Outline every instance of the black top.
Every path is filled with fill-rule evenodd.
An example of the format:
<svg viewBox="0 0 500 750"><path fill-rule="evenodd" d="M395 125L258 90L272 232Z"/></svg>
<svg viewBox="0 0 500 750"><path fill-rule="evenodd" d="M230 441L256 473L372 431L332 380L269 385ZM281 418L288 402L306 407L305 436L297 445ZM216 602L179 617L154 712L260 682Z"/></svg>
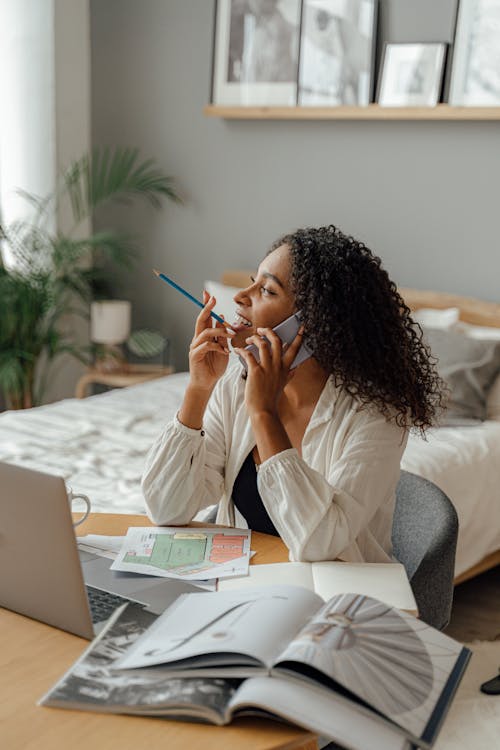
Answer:
<svg viewBox="0 0 500 750"><path fill-rule="evenodd" d="M269 516L258 491L257 482L257 472L251 451L245 460L236 478L232 492L232 498L235 506L247 522L249 528L256 531L280 536Z"/></svg>

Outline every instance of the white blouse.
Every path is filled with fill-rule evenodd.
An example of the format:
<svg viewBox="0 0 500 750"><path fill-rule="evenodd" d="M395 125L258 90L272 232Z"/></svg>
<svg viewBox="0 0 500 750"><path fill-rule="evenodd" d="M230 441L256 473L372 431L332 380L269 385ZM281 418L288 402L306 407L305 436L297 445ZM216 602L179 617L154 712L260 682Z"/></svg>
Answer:
<svg viewBox="0 0 500 750"><path fill-rule="evenodd" d="M407 442L407 431L386 418L373 408L363 407L351 396L336 386L331 376L326 382L303 437L301 458L296 449L290 448L271 457L260 465L257 477L258 490L270 518L290 552L290 559L295 561L341 560L359 562L391 562L391 533L396 487L400 473L400 461ZM241 377L241 364L235 363L217 383L206 410L201 430L190 429L175 419L167 425L152 447L147 457L142 483L149 518L156 524L186 525L202 508L218 503L217 523L239 527L247 525L230 498L233 485L245 459L256 443L244 403L245 382Z"/></svg>

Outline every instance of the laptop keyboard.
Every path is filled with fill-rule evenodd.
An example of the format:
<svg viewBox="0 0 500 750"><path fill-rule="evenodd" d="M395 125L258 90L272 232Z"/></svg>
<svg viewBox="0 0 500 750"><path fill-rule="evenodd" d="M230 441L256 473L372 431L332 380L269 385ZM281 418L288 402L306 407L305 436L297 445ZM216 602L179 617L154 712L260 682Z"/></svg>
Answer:
<svg viewBox="0 0 500 750"><path fill-rule="evenodd" d="M115 609L125 603L130 601L129 599L86 585L92 621L95 624L106 621L111 616Z"/></svg>

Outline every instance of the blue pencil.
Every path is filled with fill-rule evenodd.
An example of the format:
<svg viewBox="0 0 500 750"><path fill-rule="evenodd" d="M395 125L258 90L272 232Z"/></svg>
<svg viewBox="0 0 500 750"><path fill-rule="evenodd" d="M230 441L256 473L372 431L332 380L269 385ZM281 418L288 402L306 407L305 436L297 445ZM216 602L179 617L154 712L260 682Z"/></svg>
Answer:
<svg viewBox="0 0 500 750"><path fill-rule="evenodd" d="M203 303L167 276L160 272L155 269L152 269L157 276L187 297L189 299L194 303L201 308L205 306ZM221 317L212 311L210 314L212 318L213 318L225 326L225 327L230 328L230 325Z"/></svg>

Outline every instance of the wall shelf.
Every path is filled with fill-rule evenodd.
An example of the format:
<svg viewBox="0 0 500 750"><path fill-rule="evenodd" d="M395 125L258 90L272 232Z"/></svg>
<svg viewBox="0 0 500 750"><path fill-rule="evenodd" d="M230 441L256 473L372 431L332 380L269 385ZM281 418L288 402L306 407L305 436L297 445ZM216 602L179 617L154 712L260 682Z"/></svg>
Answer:
<svg viewBox="0 0 500 750"><path fill-rule="evenodd" d="M377 104L373 104L363 107L279 107L257 106L232 106L208 105L203 109L205 116L227 119L305 120L451 120L500 121L500 107L458 107L445 104L440 104L434 107L383 107Z"/></svg>

